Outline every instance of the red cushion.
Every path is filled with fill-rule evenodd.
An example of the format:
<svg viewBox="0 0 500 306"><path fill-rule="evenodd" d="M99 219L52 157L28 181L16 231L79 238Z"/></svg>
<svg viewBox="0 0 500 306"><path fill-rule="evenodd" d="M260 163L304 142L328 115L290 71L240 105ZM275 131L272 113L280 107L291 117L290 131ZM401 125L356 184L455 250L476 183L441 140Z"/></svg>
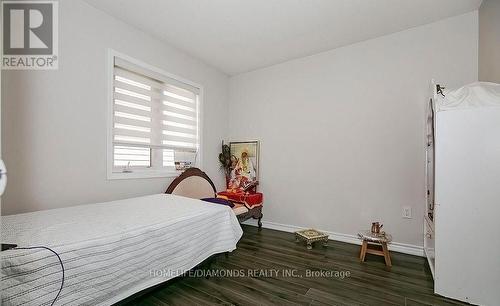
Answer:
<svg viewBox="0 0 500 306"><path fill-rule="evenodd" d="M261 193L256 193L248 194L244 192L233 192L223 191L218 193L218 195L224 196L233 201L238 202L244 203L248 206L251 207L257 205L262 204L263 200L263 194Z"/></svg>

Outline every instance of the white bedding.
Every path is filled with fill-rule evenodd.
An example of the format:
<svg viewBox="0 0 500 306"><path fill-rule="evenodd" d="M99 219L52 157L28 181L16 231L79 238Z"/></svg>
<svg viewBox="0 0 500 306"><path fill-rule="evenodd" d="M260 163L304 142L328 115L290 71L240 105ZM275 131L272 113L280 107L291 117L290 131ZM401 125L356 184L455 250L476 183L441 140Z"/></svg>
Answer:
<svg viewBox="0 0 500 306"><path fill-rule="evenodd" d="M170 279L194 267L213 254L234 250L242 234L241 228L234 214L229 207L167 194L161 194L116 201L1 217L2 243L16 243L19 247L30 246L48 246L60 254L65 268L65 280L64 287L55 305L110 305L142 290ZM60 287L61 268L56 256L46 250L9 250L1 252L2 305L50 305Z"/></svg>

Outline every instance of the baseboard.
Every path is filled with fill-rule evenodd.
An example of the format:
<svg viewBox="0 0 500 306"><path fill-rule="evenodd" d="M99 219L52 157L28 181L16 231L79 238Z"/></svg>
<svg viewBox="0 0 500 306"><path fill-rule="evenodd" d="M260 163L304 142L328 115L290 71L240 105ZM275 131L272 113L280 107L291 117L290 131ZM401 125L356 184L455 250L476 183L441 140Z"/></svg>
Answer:
<svg viewBox="0 0 500 306"><path fill-rule="evenodd" d="M422 246L418 246L414 245L401 243L397 242L392 242L389 246L389 250L402 253L423 257L425 257L424 251ZM361 243L360 239L355 235L346 234L333 232L329 231L321 230L323 232L329 235L329 239L337 241L360 245ZM263 220L262 223L263 228L271 229L276 230L292 233L296 231L306 229L306 228L297 226L277 223ZM254 226L258 226L256 220L249 220L243 223Z"/></svg>

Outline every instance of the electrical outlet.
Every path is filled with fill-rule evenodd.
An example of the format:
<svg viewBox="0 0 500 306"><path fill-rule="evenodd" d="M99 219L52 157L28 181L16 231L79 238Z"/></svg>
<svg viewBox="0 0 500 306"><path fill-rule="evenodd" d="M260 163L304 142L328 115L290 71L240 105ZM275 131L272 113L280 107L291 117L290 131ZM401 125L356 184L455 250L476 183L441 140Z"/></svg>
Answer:
<svg viewBox="0 0 500 306"><path fill-rule="evenodd" d="M412 211L411 207L407 206L405 206L404 208L403 206L402 213L402 217L407 219L411 219L412 217Z"/></svg>

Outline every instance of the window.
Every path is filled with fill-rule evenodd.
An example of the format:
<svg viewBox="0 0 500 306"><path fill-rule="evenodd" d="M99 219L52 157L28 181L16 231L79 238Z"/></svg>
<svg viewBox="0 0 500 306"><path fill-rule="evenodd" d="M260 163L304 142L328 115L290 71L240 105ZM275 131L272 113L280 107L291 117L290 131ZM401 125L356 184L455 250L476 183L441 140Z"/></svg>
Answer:
<svg viewBox="0 0 500 306"><path fill-rule="evenodd" d="M125 56L110 51L111 72L110 91L110 119L108 147L108 178L119 178L159 177L176 175L176 165L190 164L195 167L199 163L200 131L200 97L201 87L188 81L182 80L169 74Z"/></svg>

